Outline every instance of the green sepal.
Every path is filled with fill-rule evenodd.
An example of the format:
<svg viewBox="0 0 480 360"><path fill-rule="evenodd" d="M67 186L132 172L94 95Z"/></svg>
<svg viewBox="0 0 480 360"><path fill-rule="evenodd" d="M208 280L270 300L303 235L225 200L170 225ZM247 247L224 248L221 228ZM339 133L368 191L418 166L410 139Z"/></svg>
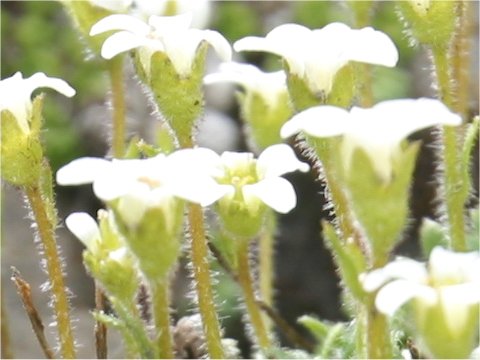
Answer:
<svg viewBox="0 0 480 360"><path fill-rule="evenodd" d="M124 303L128 303L132 302L136 294L138 287L138 277L136 268L133 259L129 254L125 254L124 258L118 261L110 256L111 253L120 249L123 245L120 235L112 223L112 217L108 216L99 216L99 221L100 237L91 248L85 250L83 254L83 258L85 266L93 277L103 286L109 296L117 298Z"/></svg>
<svg viewBox="0 0 480 360"><path fill-rule="evenodd" d="M421 299L414 302L415 308L415 318L418 331L433 358L442 359L467 359L478 342L479 316L479 304L473 304L464 309L468 313L459 317L455 320L461 321L464 320L463 323L458 325L455 330L448 327L446 311L450 311L444 307L441 300L433 306L421 302ZM467 305L461 304L457 304L457 306L467 307Z"/></svg>
<svg viewBox="0 0 480 360"><path fill-rule="evenodd" d="M33 101L32 106L31 117L28 121L30 127L27 133L20 127L18 122L14 115L8 110L1 111L1 168L2 178L6 181L14 185L23 186L29 186L38 184L42 171L43 150L40 140L40 129L42 121L43 95L38 95Z"/></svg>
<svg viewBox="0 0 480 360"><path fill-rule="evenodd" d="M352 64L348 64L341 68L336 74L333 80L332 88L328 94L323 93L315 94L311 91L304 79L290 72L288 65L285 61L284 63L285 71L287 75L287 85L290 97L294 107L297 112L305 110L311 107L326 104L346 108L350 107L354 97L355 91L355 84L354 67Z"/></svg>
<svg viewBox="0 0 480 360"><path fill-rule="evenodd" d="M215 208L221 220L223 227L227 234L233 237L252 239L257 235L258 235L265 221L265 217L267 208L265 204L257 199L253 199L247 204L243 199L239 199L224 197L217 202Z"/></svg>
<svg viewBox="0 0 480 360"><path fill-rule="evenodd" d="M137 135L132 138L128 144L126 153L124 159L138 159L146 157L148 158L153 157L161 153L167 153L162 149L158 148L153 145L147 143L142 139L140 139Z"/></svg>
<svg viewBox="0 0 480 360"><path fill-rule="evenodd" d="M343 242L339 239L333 226L325 221L322 222L322 227L327 246L332 253L342 280L348 289L356 299L361 300L365 297L365 292L359 280L359 275L367 270L367 265L361 249L356 244L351 241Z"/></svg>
<svg viewBox="0 0 480 360"><path fill-rule="evenodd" d="M332 323L320 320L312 316L304 315L297 319L298 324L299 323L309 330L309 331L314 337L317 342L317 345L314 352L322 359L343 357L343 352L346 345L346 333L347 329L344 323Z"/></svg>
<svg viewBox="0 0 480 360"><path fill-rule="evenodd" d="M287 64L284 62L285 71L287 75L287 84L289 95L296 112L300 112L309 108L312 107L324 104L326 99L323 93L318 95L313 94L304 80L297 75L290 72Z"/></svg>
<svg viewBox="0 0 480 360"><path fill-rule="evenodd" d="M424 219L420 228L420 241L422 252L424 258L428 258L433 248L437 246L448 248L448 236L446 230L438 223L432 220Z"/></svg>
<svg viewBox="0 0 480 360"><path fill-rule="evenodd" d="M413 37L419 42L423 44L429 44L435 47L447 50L450 41L454 33L456 20L455 9L457 5L455 1L430 1L428 7L424 13L416 8L412 1L397 1L397 5Z"/></svg>
<svg viewBox="0 0 480 360"><path fill-rule="evenodd" d="M135 256L142 273L151 281L156 281L159 279L165 279L172 267L177 261L180 254L181 244L179 237L182 228L183 218L184 202L177 199L171 199L172 203L168 209L158 208L150 208L146 211L138 224L134 227L130 227L123 223L121 216L114 206L115 220L118 227L124 237L129 248Z"/></svg>
<svg viewBox="0 0 480 360"><path fill-rule="evenodd" d="M126 265L110 258L106 252L101 255L85 250L83 254L83 261L85 266L88 270L92 277L96 279L110 296L114 296L122 300L122 302L132 302L136 294L138 286L138 280L136 272L133 266L133 258L126 267Z"/></svg>
<svg viewBox="0 0 480 360"><path fill-rule="evenodd" d="M191 73L187 76L182 76L177 73L171 61L165 53L156 51L151 57L150 73L146 75L149 81L149 85L152 90L159 109L176 135L181 144L189 143L194 129L195 122L200 118L203 111L204 101L202 88L206 55L208 47L206 43L202 42L197 50L196 56Z"/></svg>
<svg viewBox="0 0 480 360"><path fill-rule="evenodd" d="M236 239L233 238L227 234L223 231L218 231L212 238L211 240L213 244L218 250L222 256L227 262L230 267L235 270L238 266L237 251Z"/></svg>
<svg viewBox="0 0 480 360"><path fill-rule="evenodd" d="M77 27L92 49L96 54L100 54L103 43L113 32L108 32L93 36L89 35L92 26L100 20L108 16L113 14L113 13L101 7L96 6L89 1L65 0L60 1L66 8L74 23Z"/></svg>
<svg viewBox="0 0 480 360"><path fill-rule="evenodd" d="M390 181L386 182L379 177L372 164L370 157L360 147L355 150L352 156L350 169L342 174L351 199L353 211L364 229L372 249L374 267L383 266L388 259L389 254L395 245L406 222L408 211L409 190L419 148L419 143L412 143L399 151L392 163L393 171Z"/></svg>
<svg viewBox="0 0 480 360"><path fill-rule="evenodd" d="M284 123L292 117L293 111L289 97L288 92L282 93L277 100L275 107L268 104L262 96L258 92L252 91L238 94L241 112L243 120L249 125L249 129L255 145L262 150L269 146L283 142L283 140L280 135L280 130Z"/></svg>

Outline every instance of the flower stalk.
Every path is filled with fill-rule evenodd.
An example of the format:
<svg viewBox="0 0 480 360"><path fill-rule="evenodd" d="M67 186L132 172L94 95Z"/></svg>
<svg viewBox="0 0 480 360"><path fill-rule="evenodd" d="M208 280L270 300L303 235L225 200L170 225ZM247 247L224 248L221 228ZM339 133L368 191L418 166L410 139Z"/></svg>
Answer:
<svg viewBox="0 0 480 360"><path fill-rule="evenodd" d="M169 298L169 282L164 279L154 282L156 281L151 282L153 312L155 320L155 326L157 333L157 349L159 358L166 359L170 359L174 358L171 333L170 329Z"/></svg>
<svg viewBox="0 0 480 360"><path fill-rule="evenodd" d="M238 279L243 292L245 302L250 322L254 330L259 347L263 350L268 349L271 345L267 330L258 305L257 305L254 285L250 270L249 255L249 240L241 239L237 249L238 271Z"/></svg>
<svg viewBox="0 0 480 360"><path fill-rule="evenodd" d="M111 101L113 110L112 119L112 155L116 158L123 158L125 154L125 131L126 125L125 106L125 102L123 78L123 56L117 56L107 61L107 68L111 85Z"/></svg>
<svg viewBox="0 0 480 360"><path fill-rule="evenodd" d="M461 164L459 157L459 149L457 129L445 125L442 132L444 172L444 187L446 202L449 234L452 248L457 251L464 251L467 249L466 245L464 207L468 192L463 182L463 178ZM432 47L433 56L437 78L440 100L450 108L454 108L454 98L452 92L448 54L442 47Z"/></svg>
<svg viewBox="0 0 480 360"><path fill-rule="evenodd" d="M207 243L204 225L203 213L200 205L191 203L189 206L188 216L191 238L191 259L193 266L193 270L198 298L198 303L199 309L202 319L203 328L205 333L208 351L210 358L219 359L225 357L223 348L221 342L220 327L214 303L213 292L210 276L210 270L208 260L208 252Z"/></svg>
<svg viewBox="0 0 480 360"><path fill-rule="evenodd" d="M60 256L59 256L54 233L55 225L49 217L48 211L49 207L46 203L48 197L42 192L41 187L37 185L25 187L25 192L33 213L46 262L47 270L51 286L53 304L58 330L61 354L64 359L76 358L74 342L70 318L68 297L67 297Z"/></svg>
<svg viewBox="0 0 480 360"><path fill-rule="evenodd" d="M270 308L273 304L273 295L274 269L275 265L274 260L274 249L276 225L276 217L270 210L267 214L266 223L260 236L259 243L259 287L261 298ZM263 320L267 328L270 328L271 324L270 318L266 315L264 315Z"/></svg>

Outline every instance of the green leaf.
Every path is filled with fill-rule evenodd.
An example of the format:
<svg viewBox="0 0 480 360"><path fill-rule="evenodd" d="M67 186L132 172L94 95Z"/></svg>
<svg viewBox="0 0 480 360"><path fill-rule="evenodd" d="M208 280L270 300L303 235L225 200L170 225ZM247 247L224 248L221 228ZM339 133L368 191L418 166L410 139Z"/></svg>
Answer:
<svg viewBox="0 0 480 360"><path fill-rule="evenodd" d="M425 259L429 258L430 253L434 247L439 246L446 248L448 248L448 237L447 233L443 227L438 223L434 221L428 219L424 219L420 228L420 241L422 249L422 254Z"/></svg>
<svg viewBox="0 0 480 360"><path fill-rule="evenodd" d="M345 243L342 242L337 235L335 229L325 221L323 221L322 226L327 247L331 250L336 264L338 268L341 278L354 297L360 300L364 298L365 293L359 280L359 275L366 270L366 265L364 257L361 250L353 242Z"/></svg>

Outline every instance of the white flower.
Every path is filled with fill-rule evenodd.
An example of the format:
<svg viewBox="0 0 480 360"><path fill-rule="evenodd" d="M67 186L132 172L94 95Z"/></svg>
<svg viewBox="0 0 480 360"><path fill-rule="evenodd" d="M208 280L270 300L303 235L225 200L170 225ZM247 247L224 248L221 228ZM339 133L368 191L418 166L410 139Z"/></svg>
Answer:
<svg viewBox="0 0 480 360"><path fill-rule="evenodd" d="M166 213L170 213L170 206L175 197L201 204L203 206L209 205L224 195L226 190L219 185L196 164L205 164L211 153L196 149L187 149L178 151L168 157L161 154L151 158L139 160L115 160L109 161L98 158L81 158L73 161L60 169L57 173L57 182L61 185L76 185L92 183L94 192L98 198L104 201L112 201L118 199L117 208L122 215L124 221L133 226L139 222L148 208L157 207L165 209Z"/></svg>
<svg viewBox="0 0 480 360"><path fill-rule="evenodd" d="M0 81L0 111L7 110L11 112L15 117L24 133L29 133L30 129L29 123L31 115L32 104L31 95L35 89L45 87L51 88L68 97L75 95L75 91L68 83L61 79L48 77L43 73L37 73L28 78L24 79L21 73L17 71L13 76Z"/></svg>
<svg viewBox="0 0 480 360"><path fill-rule="evenodd" d="M96 6L101 7L110 11L115 12L124 12L128 10L132 4L133 0L90 0L90 2Z"/></svg>
<svg viewBox="0 0 480 360"><path fill-rule="evenodd" d="M422 99L402 99L385 101L377 104L371 108L363 108L353 107L350 111L332 106L319 106L310 108L296 115L282 127L281 132L282 137L286 138L300 131L315 137L327 137L343 135L342 152L345 167L349 168L353 151L358 147L363 148L371 159L374 167L380 177L385 180L391 179L392 161L399 149L401 141L414 132L437 124L454 126L461 124L461 117L453 113L440 101L432 99L420 98Z"/></svg>
<svg viewBox="0 0 480 360"><path fill-rule="evenodd" d="M222 171L221 175L217 175L217 180L224 185L228 192L222 200L227 199L233 200L236 196L240 196L247 204L253 201L259 200L268 206L280 213L286 213L293 209L296 205L296 195L293 186L285 179L279 176L298 170L305 172L309 170L308 164L302 162L297 159L292 149L287 144L277 144L269 147L262 152L256 161L251 153L245 153L225 152L220 156L221 163L220 168Z"/></svg>
<svg viewBox="0 0 480 360"><path fill-rule="evenodd" d="M281 56L288 63L289 71L303 79L315 94L322 92L329 93L331 89L335 74L350 61L354 61L391 67L395 66L398 60L398 51L389 37L385 34L370 27L359 29L352 29L341 23L331 23L323 28L312 30L297 24L284 24L277 27L268 33L265 38L251 36L238 40L234 45L235 51L265 51Z"/></svg>
<svg viewBox="0 0 480 360"><path fill-rule="evenodd" d="M85 246L90 251L94 252L97 247L96 243L100 240L101 237L99 228L96 221L88 214L84 212L76 212L71 214L65 219L65 223L67 227Z"/></svg>
<svg viewBox="0 0 480 360"><path fill-rule="evenodd" d="M120 53L140 47L140 55L147 73L149 72L150 56L157 51L164 52L170 59L178 74L185 76L190 75L199 44L203 41L208 42L222 59L228 62L231 58L231 47L225 38L219 33L215 31L194 29L190 28L192 14L186 14L174 16L150 16L148 24L132 16L120 14L114 14L106 17L98 22L92 27L90 35L95 35L113 30L122 30L108 37L102 46L101 55L106 59L110 59Z"/></svg>
<svg viewBox="0 0 480 360"><path fill-rule="evenodd" d="M220 72L206 75L203 82L208 85L210 84L222 82L233 82L239 84L248 92L258 93L270 106L274 107L279 99L281 94L287 93L286 77L284 72L282 71L267 73L260 70L256 67L252 65L233 62L229 62L220 64Z"/></svg>
<svg viewBox="0 0 480 360"><path fill-rule="evenodd" d="M392 316L398 308L412 299L429 308L440 306L445 317L450 331L454 334L460 329L467 320L470 306L480 302L480 253L476 252L468 253L455 253L436 246L431 252L428 265L404 258L400 258L382 268L374 270L370 273L361 275L361 280L366 291L374 291L380 288L375 300L376 307L380 312Z"/></svg>
<svg viewBox="0 0 480 360"><path fill-rule="evenodd" d="M210 0L153 0L133 0L136 6L136 10L145 16L158 15L175 15L188 13L192 13L193 17L191 27L201 29L206 27L209 21L211 13L211 5ZM167 14L171 7L174 7L174 14Z"/></svg>

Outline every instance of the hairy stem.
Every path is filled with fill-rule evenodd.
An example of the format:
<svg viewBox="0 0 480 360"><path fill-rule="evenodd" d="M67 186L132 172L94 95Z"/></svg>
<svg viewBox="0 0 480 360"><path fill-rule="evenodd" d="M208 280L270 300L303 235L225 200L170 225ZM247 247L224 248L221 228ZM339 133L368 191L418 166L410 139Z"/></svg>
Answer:
<svg viewBox="0 0 480 360"><path fill-rule="evenodd" d="M107 67L111 85L111 101L113 110L112 119L112 153L114 158L123 158L125 154L125 130L126 126L125 105L123 66L123 56L117 56L107 62Z"/></svg>
<svg viewBox="0 0 480 360"><path fill-rule="evenodd" d="M50 221L47 211L47 205L44 200L46 198L38 186L25 187L27 198L33 213L46 262L47 271L51 285L52 299L57 325L60 343L60 350L63 358L76 358L75 349L69 311L69 304L64 281L61 262L58 252L54 231L56 225Z"/></svg>
<svg viewBox="0 0 480 360"><path fill-rule="evenodd" d="M107 359L107 326L103 323L97 319L95 323L95 330L94 328L95 336L95 340L96 354L98 359ZM105 303L106 299L105 295L96 281L95 284L95 305L97 313L104 312L105 308Z"/></svg>
<svg viewBox="0 0 480 360"><path fill-rule="evenodd" d="M169 282L165 280L153 282L151 284L153 312L155 321L155 326L157 333L158 356L163 359L170 359L174 358L172 340L170 328L169 293Z"/></svg>
<svg viewBox="0 0 480 360"><path fill-rule="evenodd" d="M457 128L444 126L442 134L443 147L444 177L444 189L446 201L448 223L448 228L452 249L456 251L466 251L465 225L464 207L468 192L463 181L462 163L460 160L460 150L458 140ZM433 47L433 55L439 90L439 97L449 108L453 109L454 99L452 95L450 74L449 70L448 53L445 49Z"/></svg>
<svg viewBox="0 0 480 360"><path fill-rule="evenodd" d="M259 285L261 298L267 306L272 306L273 300L274 265L274 246L276 226L276 218L273 212L269 211L267 215L266 223L259 239ZM269 316L263 316L266 327L270 329L271 323Z"/></svg>
<svg viewBox="0 0 480 360"><path fill-rule="evenodd" d="M221 342L220 327L214 303L213 292L210 276L210 268L208 260L208 251L207 242L204 225L203 211L200 205L191 203L189 207L188 217L191 237L191 258L196 289L198 297L198 304L206 339L209 356L213 359L219 359L224 358L224 352Z"/></svg>
<svg viewBox="0 0 480 360"><path fill-rule="evenodd" d="M247 309L248 315L256 336L256 339L260 348L264 350L268 349L271 345L267 330L264 323L261 312L256 300L255 290L251 274L249 260L249 242L243 239L238 246L237 254L238 262L238 279L243 292L244 299Z"/></svg>

